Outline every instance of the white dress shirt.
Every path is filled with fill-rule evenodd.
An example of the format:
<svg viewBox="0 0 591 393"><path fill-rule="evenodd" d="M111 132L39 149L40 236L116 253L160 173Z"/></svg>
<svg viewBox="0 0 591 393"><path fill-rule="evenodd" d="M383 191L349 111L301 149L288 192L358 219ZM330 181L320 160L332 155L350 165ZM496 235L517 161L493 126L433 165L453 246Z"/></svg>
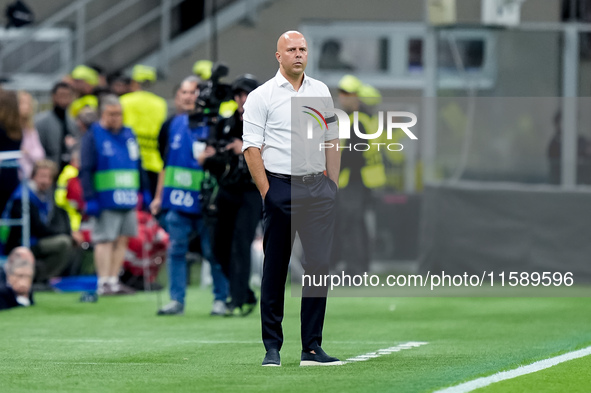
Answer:
<svg viewBox="0 0 591 393"><path fill-rule="evenodd" d="M316 124L312 140L307 138L307 122L301 120L302 116L292 119L292 98L309 97L319 97L311 100L313 107L334 108L334 104L328 88L325 84L304 74L303 82L299 90L295 90L289 81L278 71L275 77L271 79L250 93L244 105L243 151L250 147L260 148L265 169L271 172L297 176L325 171L326 167L325 151L319 148L322 142L338 138L338 130L336 121L328 123L328 127L322 128ZM325 118L334 118L334 114L329 111L324 111Z"/></svg>

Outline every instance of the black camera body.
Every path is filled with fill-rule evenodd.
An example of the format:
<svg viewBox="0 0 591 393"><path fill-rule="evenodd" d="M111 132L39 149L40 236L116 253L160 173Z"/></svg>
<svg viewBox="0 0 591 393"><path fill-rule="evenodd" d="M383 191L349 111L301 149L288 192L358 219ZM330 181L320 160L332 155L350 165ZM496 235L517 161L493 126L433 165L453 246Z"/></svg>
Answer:
<svg viewBox="0 0 591 393"><path fill-rule="evenodd" d="M222 63L216 63L213 68L211 78L199 85L199 94L196 100L195 111L189 115L189 125L191 129L202 127L208 127L208 135L207 144L215 148L216 154L206 160L204 166L206 170L206 176L203 182L200 194L200 201L203 215L209 220L213 220L217 215L217 207L216 202L219 185L232 176L230 169L234 167L233 162L236 158L234 154L226 149L227 144L231 142L223 138L219 138L222 128L226 126L226 119L222 119L219 113L220 105L224 102L232 99L232 87L227 84L220 83L220 79L228 75L229 68Z"/></svg>
<svg viewBox="0 0 591 393"><path fill-rule="evenodd" d="M208 144L214 146L217 151L221 151L225 146L219 146L221 142L217 140L218 128L220 125L220 118L219 111L221 103L230 100L232 97L231 85L220 83L220 79L228 75L229 69L224 63L216 63L213 67L210 79L199 84L199 94L196 100L196 104L195 111L189 115L189 127L192 129L199 127L208 127L209 131Z"/></svg>
<svg viewBox="0 0 591 393"><path fill-rule="evenodd" d="M220 83L220 79L228 75L229 69L224 63L216 63L212 70L212 74L209 80L202 82L199 86L200 91L196 101L197 112L201 112L205 115L211 117L215 117L219 115L219 107L222 102L230 100L232 97L231 85Z"/></svg>

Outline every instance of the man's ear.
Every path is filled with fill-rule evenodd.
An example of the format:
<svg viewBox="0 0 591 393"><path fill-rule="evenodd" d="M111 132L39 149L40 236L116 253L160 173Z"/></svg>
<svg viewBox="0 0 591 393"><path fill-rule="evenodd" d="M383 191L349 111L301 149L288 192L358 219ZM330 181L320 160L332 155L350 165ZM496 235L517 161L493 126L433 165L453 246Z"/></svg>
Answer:
<svg viewBox="0 0 591 393"><path fill-rule="evenodd" d="M275 55L278 62L280 63L280 60L281 56L279 52L276 52Z"/></svg>

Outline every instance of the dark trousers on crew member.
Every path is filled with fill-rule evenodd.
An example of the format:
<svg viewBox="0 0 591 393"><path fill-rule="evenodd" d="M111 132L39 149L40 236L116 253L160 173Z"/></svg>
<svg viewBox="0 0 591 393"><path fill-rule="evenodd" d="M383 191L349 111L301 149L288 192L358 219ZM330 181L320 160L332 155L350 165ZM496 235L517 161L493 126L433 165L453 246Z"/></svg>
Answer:
<svg viewBox="0 0 591 393"><path fill-rule="evenodd" d="M284 303L285 285L292 246L297 232L301 240L304 252L302 263L304 273L311 276L328 274L333 235L335 214L334 208L337 189L337 185L325 176L318 176L303 183L302 180L278 178L268 173L269 187L263 205L263 222L264 236L263 243L265 255L261 288L261 303L262 337L266 350L273 348L280 350L283 342L282 322L284 314ZM327 287L302 287L301 316L301 330L302 350L307 351L314 350L321 346L326 305Z"/></svg>
<svg viewBox="0 0 591 393"><path fill-rule="evenodd" d="M261 218L261 197L259 192L254 188L246 190L231 190L220 187L217 199L218 217L215 225L213 250L216 257L229 281L231 298L233 307L241 307L245 304L256 303L255 295L249 286L251 266L251 246L256 233L256 229Z"/></svg>
<svg viewBox="0 0 591 393"><path fill-rule="evenodd" d="M153 198L156 194L157 184L158 182L159 172L154 172L147 170L145 170L148 180L149 181L148 188Z"/></svg>
<svg viewBox="0 0 591 393"><path fill-rule="evenodd" d="M340 188L336 203L336 209L337 215L335 223L335 231L331 261L331 269L336 270L338 263L341 261L345 262L344 273L350 275L362 275L369 270L370 257L369 234L365 218L366 213L371 203L371 191L362 184L349 183L346 188Z"/></svg>

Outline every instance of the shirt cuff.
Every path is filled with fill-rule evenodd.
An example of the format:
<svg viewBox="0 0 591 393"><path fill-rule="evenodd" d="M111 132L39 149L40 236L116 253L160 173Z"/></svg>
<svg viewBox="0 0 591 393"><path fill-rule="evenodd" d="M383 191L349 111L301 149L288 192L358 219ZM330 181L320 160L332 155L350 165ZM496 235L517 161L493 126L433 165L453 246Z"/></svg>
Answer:
<svg viewBox="0 0 591 393"><path fill-rule="evenodd" d="M327 141L340 138L339 137L339 131L336 122L332 122L334 123L329 123L327 132L325 134L325 141Z"/></svg>
<svg viewBox="0 0 591 393"><path fill-rule="evenodd" d="M252 123L250 123L245 121L243 131L243 143L242 150L243 152L250 147L255 147L260 149L264 143L264 135L263 137L264 129Z"/></svg>
<svg viewBox="0 0 591 393"><path fill-rule="evenodd" d="M262 145L263 145L264 141L262 137L258 138L259 137L252 137L248 138L244 137L243 141L242 152L243 152L250 147L255 147L259 149L261 149Z"/></svg>

